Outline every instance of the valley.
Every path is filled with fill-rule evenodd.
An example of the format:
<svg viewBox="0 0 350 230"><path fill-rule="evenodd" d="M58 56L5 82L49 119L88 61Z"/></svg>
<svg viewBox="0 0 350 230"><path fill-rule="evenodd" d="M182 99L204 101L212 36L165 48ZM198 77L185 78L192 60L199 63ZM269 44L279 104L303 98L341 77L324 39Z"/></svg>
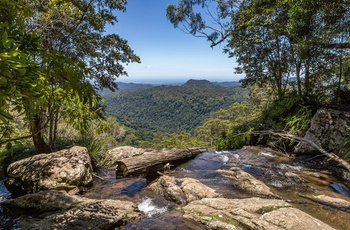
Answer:
<svg viewBox="0 0 350 230"><path fill-rule="evenodd" d="M211 113L223 109L228 109L234 102L248 101L248 94L246 90L240 87L239 82L210 82L206 80L190 80L181 85L170 85L152 86L148 84L119 84L120 90L114 93L105 94L104 97L106 101L106 111L107 115L114 116L119 123L140 132L165 133L173 133L183 131L193 133L196 127L200 125Z"/></svg>

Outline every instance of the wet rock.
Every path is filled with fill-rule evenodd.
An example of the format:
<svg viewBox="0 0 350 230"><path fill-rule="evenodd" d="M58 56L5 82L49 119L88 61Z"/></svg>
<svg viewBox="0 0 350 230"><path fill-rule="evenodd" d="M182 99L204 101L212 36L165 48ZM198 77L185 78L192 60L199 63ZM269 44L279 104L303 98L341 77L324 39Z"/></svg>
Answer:
<svg viewBox="0 0 350 230"><path fill-rule="evenodd" d="M320 195L314 196L316 195L311 196L303 195L300 194L301 196L309 199L315 202L328 206L338 209L348 212L350 212L350 201L339 198L336 198L324 195Z"/></svg>
<svg viewBox="0 0 350 230"><path fill-rule="evenodd" d="M136 205L133 203L128 201L112 200L107 199L103 200L99 200L77 197L79 196L71 196L63 191L51 191L47 190L34 194L30 194L11 200L5 202L2 205L8 208L14 213L21 214L30 212L33 218L20 219L17 224L19 228L23 230L28 229L82 229L109 229L113 227L117 227L122 225L129 221L137 220L140 216L140 212L136 212ZM40 213L45 212L44 215Z"/></svg>
<svg viewBox="0 0 350 230"><path fill-rule="evenodd" d="M125 226L124 226L120 229L146 230L164 230L162 229L171 230L201 230L205 229L205 226L200 223L193 220L183 218L180 212L171 212L169 213L164 213L160 216L155 218L149 218L141 220L137 222L130 223Z"/></svg>
<svg viewBox="0 0 350 230"><path fill-rule="evenodd" d="M43 190L64 190L68 191L80 186L86 186L91 185L93 179L92 176L92 166L88 151L85 147L80 147L76 146L66 150L63 150L49 154L39 154L13 163L7 168L8 177L5 183L8 189L14 197L37 192Z"/></svg>
<svg viewBox="0 0 350 230"><path fill-rule="evenodd" d="M350 130L350 113L336 110L323 108L318 110L312 119L310 127L306 133L305 138L310 140L321 146L326 150L330 152L334 152L349 136ZM315 152L315 149L307 143L300 142L295 148L295 153L306 153Z"/></svg>
<svg viewBox="0 0 350 230"><path fill-rule="evenodd" d="M156 193L162 196L166 199L170 201L174 202L178 204L182 204L207 197L217 197L218 195L214 190L204 185L196 179L190 178L184 178L178 179L174 177L163 175L155 182L151 184L148 188L152 190Z"/></svg>
<svg viewBox="0 0 350 230"><path fill-rule="evenodd" d="M229 169L231 170L217 170L217 172L226 177L233 179L234 183L233 181L234 186L245 191L255 194L264 196L275 197L275 196L271 191L269 187L262 182L246 172L237 167L233 167Z"/></svg>
<svg viewBox="0 0 350 230"><path fill-rule="evenodd" d="M104 157L104 158L101 162L101 166L106 167L112 167L116 166L116 162L122 159L128 158L141 155L145 153L145 150L140 148L136 148L129 146L122 146L107 151L107 152Z"/></svg>
<svg viewBox="0 0 350 230"><path fill-rule="evenodd" d="M194 201L182 208L185 217L202 223L206 225L207 229L303 229L307 230L318 229L334 229L326 224L297 209L293 208L289 204L284 201L275 199L249 198L245 199L207 198L200 200Z"/></svg>
<svg viewBox="0 0 350 230"><path fill-rule="evenodd" d="M304 179L301 178L298 174L291 172L287 172L283 175L286 177L286 181L288 181L290 185L295 184L300 184L305 182Z"/></svg>

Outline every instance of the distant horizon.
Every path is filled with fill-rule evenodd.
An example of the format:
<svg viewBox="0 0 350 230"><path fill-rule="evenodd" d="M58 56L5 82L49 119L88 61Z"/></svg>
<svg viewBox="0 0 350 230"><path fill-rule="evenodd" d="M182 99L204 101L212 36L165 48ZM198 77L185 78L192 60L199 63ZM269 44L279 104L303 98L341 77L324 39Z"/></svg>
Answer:
<svg viewBox="0 0 350 230"><path fill-rule="evenodd" d="M235 77L230 78L222 77L224 78L214 77L193 77L183 78L185 77L177 78L171 78L173 77L165 78L135 78L123 76L116 79L116 82L126 83L145 84L179 84L184 83L191 79L196 80L207 80L211 82L238 82L243 78L233 78Z"/></svg>

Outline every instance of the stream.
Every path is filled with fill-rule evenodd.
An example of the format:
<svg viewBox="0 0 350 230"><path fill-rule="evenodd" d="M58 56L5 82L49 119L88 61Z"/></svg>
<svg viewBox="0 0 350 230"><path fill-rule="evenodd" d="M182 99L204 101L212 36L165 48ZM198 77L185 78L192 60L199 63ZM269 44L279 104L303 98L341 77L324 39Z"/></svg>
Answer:
<svg viewBox="0 0 350 230"><path fill-rule="evenodd" d="M290 158L283 154L257 147L247 147L236 151L211 151L202 153L195 158L170 170L166 173L179 179L188 177L197 179L204 184L214 189L225 198L248 198L254 195L234 187L231 179L224 177L214 171L218 169L229 169L233 167L238 167L249 173L269 186L272 192L276 194L282 199L290 203L295 207L324 222L336 229L350 229L350 213L317 203L306 198L307 195L325 195L350 201L350 184L334 177L334 173L324 165L309 156L305 157ZM183 218L181 213L175 209L176 205L160 196L145 189L152 179L141 176L132 176L124 178L116 178L114 171L101 169L95 173L104 180L95 177L93 187L87 189L82 196L95 199L117 199L133 201L138 204L138 209L145 214L145 218L137 222L129 223L121 228L125 229L198 229L206 229L202 224ZM9 194L1 181L0 186L0 201L5 199Z"/></svg>

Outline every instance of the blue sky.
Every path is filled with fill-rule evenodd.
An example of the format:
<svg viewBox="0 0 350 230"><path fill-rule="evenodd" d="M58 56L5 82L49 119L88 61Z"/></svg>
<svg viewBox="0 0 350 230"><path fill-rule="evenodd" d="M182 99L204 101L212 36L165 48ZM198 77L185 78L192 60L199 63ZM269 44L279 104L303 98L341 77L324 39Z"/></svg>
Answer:
<svg viewBox="0 0 350 230"><path fill-rule="evenodd" d="M234 74L234 69L235 64L234 59L228 58L227 54L222 53L222 47L218 47L210 48L210 43L203 38L197 38L185 33L179 29L175 29L171 23L166 19L166 7L170 4L177 4L177 0L128 0L126 13L116 12L119 21L115 26L107 28L107 32L112 32L118 34L123 38L128 40L129 44L134 51L141 59L141 64L132 63L125 67L130 77L122 76L117 81L128 82L169 82L184 81L190 79L206 79L214 81L230 81L239 80L242 76Z"/></svg>

